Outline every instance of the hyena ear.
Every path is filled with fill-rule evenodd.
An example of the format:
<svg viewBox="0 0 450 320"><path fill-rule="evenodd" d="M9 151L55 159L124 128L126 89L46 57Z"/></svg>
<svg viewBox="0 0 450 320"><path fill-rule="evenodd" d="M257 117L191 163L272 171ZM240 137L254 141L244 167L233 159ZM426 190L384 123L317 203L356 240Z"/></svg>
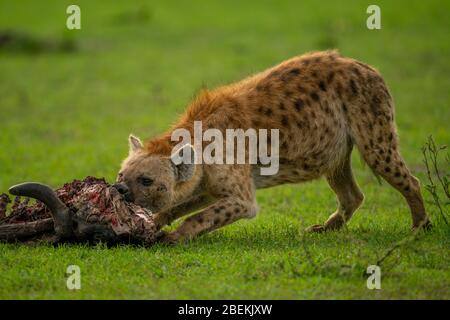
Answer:
<svg viewBox="0 0 450 320"><path fill-rule="evenodd" d="M137 137L131 134L129 136L129 150L130 154L132 154L139 150L143 148L143 145L140 139Z"/></svg>
<svg viewBox="0 0 450 320"><path fill-rule="evenodd" d="M190 179L194 175L195 167L195 162L194 164L195 156L195 152L193 146L190 144L186 144L173 152L170 159L175 171L176 177L178 181L186 181Z"/></svg>

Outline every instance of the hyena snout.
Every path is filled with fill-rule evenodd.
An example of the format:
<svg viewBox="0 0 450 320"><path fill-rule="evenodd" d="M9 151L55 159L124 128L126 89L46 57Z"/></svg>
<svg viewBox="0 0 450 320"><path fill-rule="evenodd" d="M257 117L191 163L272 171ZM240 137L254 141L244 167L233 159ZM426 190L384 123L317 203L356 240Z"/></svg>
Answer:
<svg viewBox="0 0 450 320"><path fill-rule="evenodd" d="M124 196L125 200L129 202L133 202L133 198L129 188L125 183L121 182L113 185L113 186L118 192Z"/></svg>

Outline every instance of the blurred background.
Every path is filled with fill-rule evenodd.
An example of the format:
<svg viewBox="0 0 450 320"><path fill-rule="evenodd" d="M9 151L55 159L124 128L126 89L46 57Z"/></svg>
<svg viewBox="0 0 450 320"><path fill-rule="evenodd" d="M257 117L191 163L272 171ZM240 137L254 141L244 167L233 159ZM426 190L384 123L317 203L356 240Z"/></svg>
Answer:
<svg viewBox="0 0 450 320"><path fill-rule="evenodd" d="M67 30L66 25L66 8L74 1L22 1L0 0L0 189L4 190L11 184L25 180L37 180L55 184L89 175L103 176L113 180L121 160L127 155L127 137L130 131L144 139L162 132L174 121L197 91L203 86L210 88L238 80L293 56L309 51L336 48L344 55L359 59L378 68L384 76L394 96L403 155L412 166L421 167L420 147L430 133L441 143L450 143L449 121L450 83L449 1L376 1L381 8L382 30L368 30L366 25L368 1L100 1L75 1L81 9L81 30Z"/></svg>

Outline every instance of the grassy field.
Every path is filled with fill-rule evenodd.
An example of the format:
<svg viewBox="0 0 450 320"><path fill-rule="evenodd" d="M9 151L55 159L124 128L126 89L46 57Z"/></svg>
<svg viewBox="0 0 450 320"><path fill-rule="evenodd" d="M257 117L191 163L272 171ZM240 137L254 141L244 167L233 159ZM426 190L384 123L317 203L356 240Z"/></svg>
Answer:
<svg viewBox="0 0 450 320"><path fill-rule="evenodd" d="M75 1L81 6L82 30L72 31L65 30L66 8L73 1L12 1L0 0L0 29L21 32L16 44L0 47L0 190L6 190L10 185L27 180L46 182L56 187L64 182L89 175L104 176L111 182L128 150L127 137L130 131L144 138L160 133L172 123L199 89L232 82L295 55L312 50L339 48L342 54L356 58L375 66L382 72L395 99L402 154L413 171L423 182L426 178L420 148L431 133L439 144L450 144L450 51L448 14L450 3L446 1L377 1L382 11L382 30L370 31L366 27L368 1L221 1L161 1L145 2ZM439 217L428 193L424 193L435 228L395 250L382 264L382 290L367 290L365 270L399 241L410 234L410 213L402 197L385 183L380 186L355 152L353 162L357 179L367 199L343 232L305 235L301 231L308 225L323 222L336 207L335 197L324 180L300 185L284 186L257 192L261 211L255 219L238 223L185 244L169 247L157 245L151 248L128 247L44 246L34 247L0 244L0 299L54 299L128 298L141 299L197 298L371 299L450 298L450 232ZM81 267L81 290L69 291L66 287L66 269L71 263Z"/></svg>

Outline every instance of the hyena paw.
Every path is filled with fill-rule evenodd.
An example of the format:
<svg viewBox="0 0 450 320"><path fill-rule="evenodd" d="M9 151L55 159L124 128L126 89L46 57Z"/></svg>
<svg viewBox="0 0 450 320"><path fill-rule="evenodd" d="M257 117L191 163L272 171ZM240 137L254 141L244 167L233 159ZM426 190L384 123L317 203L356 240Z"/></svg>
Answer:
<svg viewBox="0 0 450 320"><path fill-rule="evenodd" d="M168 245L173 245L179 242L179 238L178 234L174 233L175 232L169 233L163 230L162 230L157 233L156 238L157 243L160 243Z"/></svg>
<svg viewBox="0 0 450 320"><path fill-rule="evenodd" d="M342 223L337 219L331 219L333 220L329 220L324 224L319 224L313 225L307 228L305 231L311 233L318 233L331 231L335 231L339 230L343 227L344 223Z"/></svg>
<svg viewBox="0 0 450 320"><path fill-rule="evenodd" d="M325 225L319 224L315 224L317 225L313 225L305 229L307 230L304 230L308 233L318 233L326 231L326 229Z"/></svg>
<svg viewBox="0 0 450 320"><path fill-rule="evenodd" d="M420 230L426 231L430 231L432 228L433 227L431 222L429 221L431 220L426 219L426 220L421 222L416 225L413 225L412 227L412 231L414 232Z"/></svg>

